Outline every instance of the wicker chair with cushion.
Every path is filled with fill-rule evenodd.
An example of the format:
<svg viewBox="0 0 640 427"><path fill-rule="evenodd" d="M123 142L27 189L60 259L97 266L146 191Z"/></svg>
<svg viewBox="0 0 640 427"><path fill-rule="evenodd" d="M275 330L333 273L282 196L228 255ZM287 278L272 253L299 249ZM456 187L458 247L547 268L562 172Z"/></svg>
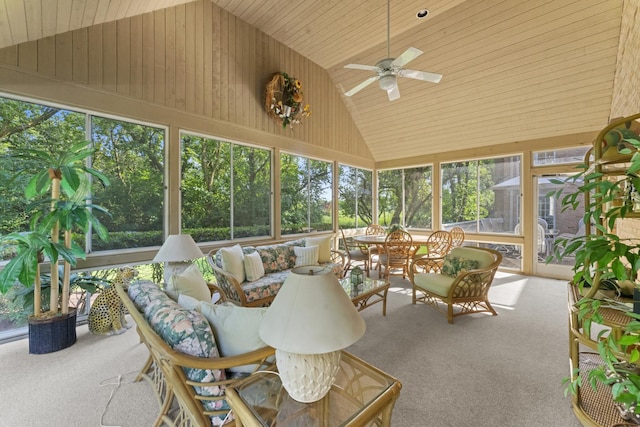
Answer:
<svg viewBox="0 0 640 427"><path fill-rule="evenodd" d="M379 256L379 264L384 267L383 275L386 279L392 274L392 270L400 269L403 279L408 275L409 267L409 263L414 249L412 236L404 230L396 230L387 236L383 247L383 251Z"/></svg>
<svg viewBox="0 0 640 427"><path fill-rule="evenodd" d="M369 275L369 252L366 246L354 242L353 238L347 238L341 228L340 230L344 248L344 255L346 259L345 263L344 272L345 277L349 270L357 265L361 265L366 274Z"/></svg>
<svg viewBox="0 0 640 427"><path fill-rule="evenodd" d="M450 230L451 238L451 248L457 247L461 247L463 245L465 238L465 233L464 231L461 227L458 226L454 227Z"/></svg>
<svg viewBox="0 0 640 427"><path fill-rule="evenodd" d="M498 315L488 300L488 292L496 272L502 260L502 255L496 250L486 248L462 247L452 249L450 253L445 256L444 262L437 272L425 272L425 268L430 270L434 267L425 259L414 259L409 274L413 289L412 303L421 302L431 305L439 311L446 315L449 323L453 323L453 317L472 313L487 312Z"/></svg>
<svg viewBox="0 0 640 427"><path fill-rule="evenodd" d="M419 258L427 260L424 265L427 271L439 271L442 265L445 255L447 255L451 249L452 237L451 233L443 230L433 232L428 238L426 245L428 250L427 254L420 255L416 255L415 258Z"/></svg>

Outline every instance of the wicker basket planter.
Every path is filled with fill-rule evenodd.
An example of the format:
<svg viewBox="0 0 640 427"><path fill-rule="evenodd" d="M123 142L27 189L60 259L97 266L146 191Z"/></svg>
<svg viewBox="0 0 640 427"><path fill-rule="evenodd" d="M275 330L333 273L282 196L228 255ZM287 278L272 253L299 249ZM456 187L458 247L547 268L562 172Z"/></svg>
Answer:
<svg viewBox="0 0 640 427"><path fill-rule="evenodd" d="M29 354L44 354L58 351L71 346L76 342L76 310L70 310L68 314L62 314L54 317L43 319L32 316L29 319Z"/></svg>

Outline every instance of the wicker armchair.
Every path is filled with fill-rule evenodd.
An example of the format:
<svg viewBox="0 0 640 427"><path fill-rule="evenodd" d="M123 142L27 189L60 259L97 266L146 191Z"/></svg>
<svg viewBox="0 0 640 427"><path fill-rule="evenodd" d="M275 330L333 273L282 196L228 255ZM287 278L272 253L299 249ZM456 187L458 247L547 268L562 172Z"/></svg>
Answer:
<svg viewBox="0 0 640 427"><path fill-rule="evenodd" d="M349 269L350 269L357 265L361 265L368 277L369 271L370 266L369 261L369 251L366 245L361 245L354 241L353 238L347 238L341 228L340 230L344 248L344 255L346 259L345 263L344 272L345 277Z"/></svg>
<svg viewBox="0 0 640 427"><path fill-rule="evenodd" d="M455 248L446 256L443 264L434 272L424 272L433 271L434 267L428 259L415 259L412 264L409 275L413 290L412 303L421 302L431 305L439 311L446 315L449 323L453 323L454 317L471 313L488 312L494 315L498 315L488 300L488 292L496 272L502 260L502 255L496 250L484 248L461 247Z"/></svg>
<svg viewBox="0 0 640 427"><path fill-rule="evenodd" d="M373 268L374 257L378 262L378 257L382 247L377 245L372 245L368 247L369 255L369 265L370 269L374 269ZM386 233L384 227L378 224L372 224L367 227L365 231L365 235L385 235ZM379 261L378 266L379 268Z"/></svg>
<svg viewBox="0 0 640 427"><path fill-rule="evenodd" d="M439 271L442 265L445 255L447 255L451 249L452 235L448 231L441 230L433 232L428 238L426 245L428 252L424 255L418 255L415 257L427 260L424 264L425 271Z"/></svg>
<svg viewBox="0 0 640 427"><path fill-rule="evenodd" d="M465 238L465 233L464 231L461 227L458 226L454 227L450 230L451 238L451 247L460 247L463 245Z"/></svg>

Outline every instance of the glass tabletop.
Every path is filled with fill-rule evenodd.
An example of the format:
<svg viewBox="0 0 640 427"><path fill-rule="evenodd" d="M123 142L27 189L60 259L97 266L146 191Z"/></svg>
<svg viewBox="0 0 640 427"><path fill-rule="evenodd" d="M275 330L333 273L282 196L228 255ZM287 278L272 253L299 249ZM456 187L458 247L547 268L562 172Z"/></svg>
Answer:
<svg viewBox="0 0 640 427"><path fill-rule="evenodd" d="M348 276L339 280L341 285L345 291L351 298L355 298L362 295L370 293L375 290L382 287L386 284L385 280L374 279L364 276L363 279L363 283L361 283L356 286L351 282L351 278Z"/></svg>
<svg viewBox="0 0 640 427"><path fill-rule="evenodd" d="M268 372L260 372L239 383L234 389L260 425L267 427L334 427L358 425L381 425L378 417L365 410L375 402L379 402L382 395L386 396L386 403L378 410L381 411L393 404L401 386L396 379L346 352L342 352L341 365L336 380L329 393L322 400L312 403L300 403L289 397L276 373Z"/></svg>

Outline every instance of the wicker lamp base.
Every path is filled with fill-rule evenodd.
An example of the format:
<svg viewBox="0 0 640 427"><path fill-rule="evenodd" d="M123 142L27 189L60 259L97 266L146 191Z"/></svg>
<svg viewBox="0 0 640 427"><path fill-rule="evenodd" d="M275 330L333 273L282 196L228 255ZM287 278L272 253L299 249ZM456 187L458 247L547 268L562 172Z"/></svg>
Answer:
<svg viewBox="0 0 640 427"><path fill-rule="evenodd" d="M323 398L329 391L334 382L340 363L341 353L338 351L320 354L301 354L291 353L280 350L275 350L276 362L282 383L291 398L299 402L305 403L309 403L317 401Z"/></svg>

